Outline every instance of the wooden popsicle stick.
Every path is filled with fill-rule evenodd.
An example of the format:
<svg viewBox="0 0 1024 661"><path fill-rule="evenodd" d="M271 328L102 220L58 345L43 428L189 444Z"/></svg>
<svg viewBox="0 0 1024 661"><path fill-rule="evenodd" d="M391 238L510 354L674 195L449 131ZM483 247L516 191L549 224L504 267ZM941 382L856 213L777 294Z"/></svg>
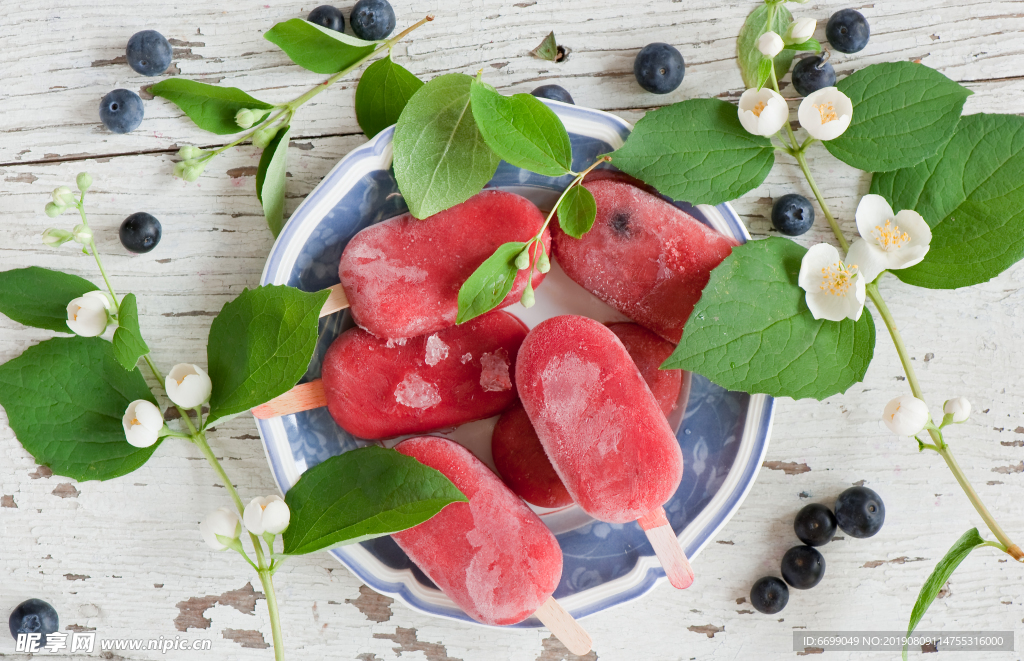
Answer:
<svg viewBox="0 0 1024 661"><path fill-rule="evenodd" d="M349 302L341 284L340 283L329 287L330 293L328 298L325 302L322 308L319 316L323 317L338 311L349 307Z"/></svg>
<svg viewBox="0 0 1024 661"><path fill-rule="evenodd" d="M258 419L266 419L318 408L327 406L326 394L321 379L316 379L309 382L297 385L287 392L268 402L252 409L253 415Z"/></svg>
<svg viewBox="0 0 1024 661"><path fill-rule="evenodd" d="M579 624L553 597L549 597L537 610L534 614L562 643L572 654L580 656L589 653L592 647L592 641L590 636Z"/></svg>
<svg viewBox="0 0 1024 661"><path fill-rule="evenodd" d="M671 584L674 588L683 589L690 587L694 580L694 573L690 564L684 553L672 528L667 519L663 508L659 507L640 518L638 522L646 534Z"/></svg>

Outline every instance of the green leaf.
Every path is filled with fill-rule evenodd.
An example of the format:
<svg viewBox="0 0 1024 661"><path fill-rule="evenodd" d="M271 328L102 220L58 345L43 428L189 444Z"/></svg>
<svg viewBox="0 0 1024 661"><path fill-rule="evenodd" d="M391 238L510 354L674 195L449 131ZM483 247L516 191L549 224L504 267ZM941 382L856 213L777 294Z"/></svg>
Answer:
<svg viewBox="0 0 1024 661"><path fill-rule="evenodd" d="M285 203L287 154L291 129L290 125L281 128L262 153L256 176L256 187L257 197L263 207L265 218L270 229L275 237L280 233L284 223L283 218Z"/></svg>
<svg viewBox="0 0 1024 661"><path fill-rule="evenodd" d="M207 348L209 372L213 385L207 427L218 419L246 411L286 392L298 382L307 369L317 341L319 313L328 295L328 290L308 294L289 286L266 285L252 290L243 290L242 294L226 304L211 325Z"/></svg>
<svg viewBox="0 0 1024 661"><path fill-rule="evenodd" d="M157 404L138 369L127 371L117 362L111 343L97 337L54 338L29 348L18 357L0 366L0 403L6 411L10 425L18 439L39 464L47 466L55 473L81 481L110 479L130 473L143 465L159 444L143 449L133 447L126 440L121 419L130 403L139 398Z"/></svg>
<svg viewBox="0 0 1024 661"><path fill-rule="evenodd" d="M284 553L292 555L305 554L335 546L355 543L407 529L428 520L450 503L467 501L466 497L440 472L394 450L372 445L334 456L306 471L286 495L286 501L291 511L291 522L283 535Z"/></svg>
<svg viewBox="0 0 1024 661"><path fill-rule="evenodd" d="M772 5L761 4L748 16L741 29L737 41L737 58L745 86L749 88L758 86L758 67L763 56L757 47L758 38L770 29L780 35L784 35L793 19L791 14L782 3ZM774 59L777 79L781 79L788 72L794 56L793 51L782 50Z"/></svg>
<svg viewBox="0 0 1024 661"><path fill-rule="evenodd" d="M470 106L470 94L472 78L463 74L453 73L434 78L412 96L397 123L394 135L394 169L397 182L413 216L422 219L460 203L480 192L496 171L500 159L486 143L474 120Z"/></svg>
<svg viewBox="0 0 1024 661"><path fill-rule="evenodd" d="M912 612L907 632L908 637L914 631L925 613L938 594L960 563L974 550L980 547L984 542L976 528L972 528L959 538L937 565L922 587ZM907 646L903 647L903 660L907 660Z"/></svg>
<svg viewBox="0 0 1024 661"><path fill-rule="evenodd" d="M113 336L112 343L115 356L119 363L127 370L133 370L140 358L150 352L149 348L142 337L138 317L137 299L133 293L128 293L122 300L118 309L118 327Z"/></svg>
<svg viewBox="0 0 1024 661"><path fill-rule="evenodd" d="M0 272L0 312L23 325L67 333L71 333L67 323L67 306L72 300L98 288L89 281L74 275L38 267L29 267Z"/></svg>
<svg viewBox="0 0 1024 661"><path fill-rule="evenodd" d="M805 302L805 292L797 284L801 261L807 250L790 240L774 237L740 244L712 273L710 280L685 327L680 344L663 365L663 369L686 369L702 374L720 386L733 390L799 398L812 397L820 400L844 391L863 378L872 357L875 343L875 329L871 315L866 309L858 321L848 319L838 322L814 319Z"/></svg>
<svg viewBox="0 0 1024 661"><path fill-rule="evenodd" d="M766 58L762 58L760 64L758 65L757 78L757 90L760 91L767 82L771 74L772 60Z"/></svg>
<svg viewBox="0 0 1024 661"><path fill-rule="evenodd" d="M568 190L558 206L558 217L560 226L565 233L574 238L579 239L591 229L596 219L596 202L592 193L581 185L577 185Z"/></svg>
<svg viewBox="0 0 1024 661"><path fill-rule="evenodd" d="M460 288L458 295L458 307L457 324L461 324L492 310L502 302L512 289L518 269L515 263L517 257L528 244L524 242L511 242L500 245L492 255L479 266Z"/></svg>
<svg viewBox="0 0 1024 661"><path fill-rule="evenodd" d="M220 135L232 134L244 130L236 123L235 116L239 110L244 108L270 110L275 106L254 98L238 88L230 87L221 87L179 78L170 78L149 87L149 91L174 103L189 116L199 128Z"/></svg>
<svg viewBox="0 0 1024 661"><path fill-rule="evenodd" d="M972 92L938 72L923 65L910 62L896 62L871 65L838 82L836 87L853 101L853 113L850 127L840 137L824 142L825 147L837 158L854 167L868 172L885 172L915 165L932 156L952 138L966 99Z"/></svg>
<svg viewBox="0 0 1024 661"><path fill-rule="evenodd" d="M613 153L612 160L617 167L653 186L667 196L694 204L716 204L736 199L759 185L764 180L774 163L774 148L768 138L750 134L740 124L736 106L717 99L691 99L650 112L638 122L623 146Z"/></svg>
<svg viewBox="0 0 1024 661"><path fill-rule="evenodd" d="M932 228L933 238L925 260L916 266L892 272L908 284L935 289L950 289L978 284L993 278L1024 257L1024 178L1024 118L1013 115L976 114L963 117L952 139L934 156L911 168L873 176L870 192L884 196L896 210L915 209Z"/></svg>
<svg viewBox="0 0 1024 661"><path fill-rule="evenodd" d="M264 35L266 39L280 47L293 62L306 69L321 74L334 74L351 67L370 54L378 47L377 43L358 39L298 18L294 18L275 25Z"/></svg>
<svg viewBox="0 0 1024 661"><path fill-rule="evenodd" d="M373 63L365 70L360 79L355 94L355 107L358 123L367 137L371 138L397 121L410 98L423 86L423 82L402 66L393 62L390 55Z"/></svg>
<svg viewBox="0 0 1024 661"><path fill-rule="evenodd" d="M786 49L797 51L812 51L818 53L820 53L822 49L820 42L815 39L811 38L806 41L798 44L787 45Z"/></svg>
<svg viewBox="0 0 1024 661"><path fill-rule="evenodd" d="M556 39L552 30L537 47L529 53L538 58L554 62L557 60L558 53Z"/></svg>
<svg viewBox="0 0 1024 661"><path fill-rule="evenodd" d="M572 148L568 134L558 116L542 102L530 94L518 94L508 97L501 95L492 86L474 79L471 84L471 102L472 114L487 145L502 159L514 166L551 177L557 177L570 173L572 164Z"/></svg>

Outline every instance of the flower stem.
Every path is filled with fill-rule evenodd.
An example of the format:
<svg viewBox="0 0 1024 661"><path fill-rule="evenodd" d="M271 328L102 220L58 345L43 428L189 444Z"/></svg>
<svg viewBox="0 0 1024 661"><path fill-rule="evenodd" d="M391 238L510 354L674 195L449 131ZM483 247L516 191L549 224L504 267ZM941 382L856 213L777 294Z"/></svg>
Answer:
<svg viewBox="0 0 1024 661"><path fill-rule="evenodd" d="M261 552L257 551L261 568L258 572L264 591L271 623L275 657L275 661L284 661L284 648L280 617L272 575L272 571L268 568L263 566L263 557Z"/></svg>
<svg viewBox="0 0 1024 661"><path fill-rule="evenodd" d="M206 439L205 432L201 431L195 431L192 435L192 440L199 449L224 484L232 498L241 516L244 509L244 504L222 466L215 456Z"/></svg>
<svg viewBox="0 0 1024 661"><path fill-rule="evenodd" d="M849 251L849 243L843 234L837 222L831 213L811 173L805 157L805 151L806 147L795 148L794 155L805 177L838 241L845 252ZM794 136L794 146L796 141Z"/></svg>

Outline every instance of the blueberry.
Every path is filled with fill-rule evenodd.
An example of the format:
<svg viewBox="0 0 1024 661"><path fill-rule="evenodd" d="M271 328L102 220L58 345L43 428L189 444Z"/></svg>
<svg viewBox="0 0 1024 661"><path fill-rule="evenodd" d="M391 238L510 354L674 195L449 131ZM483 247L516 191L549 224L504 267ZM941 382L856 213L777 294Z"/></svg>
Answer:
<svg viewBox="0 0 1024 661"><path fill-rule="evenodd" d="M789 236L798 236L808 231L814 223L814 211L808 199L802 195L791 193L778 198L773 204L771 217L773 225L779 232Z"/></svg>
<svg viewBox="0 0 1024 661"><path fill-rule="evenodd" d="M789 592L787 585L781 579L771 576L767 576L758 580L753 586L750 593L750 601L754 608L763 614L775 614L784 609L788 602Z"/></svg>
<svg viewBox="0 0 1024 661"><path fill-rule="evenodd" d="M861 538L867 538L876 534L882 527L885 517L885 509L883 501L877 493L866 487L859 486L849 488L840 494L836 501L835 508L835 515L839 528L852 537Z"/></svg>
<svg viewBox="0 0 1024 661"><path fill-rule="evenodd" d="M335 7L328 5L321 5L311 11L306 20L321 26L325 28L339 32L343 32L345 24L343 15L340 10Z"/></svg>
<svg viewBox="0 0 1024 661"><path fill-rule="evenodd" d="M144 109L142 99L135 92L124 89L115 89L104 96L100 103L99 112L101 121L110 131L121 134L131 132L139 126L144 116Z"/></svg>
<svg viewBox="0 0 1024 661"><path fill-rule="evenodd" d="M652 43L644 47L638 54L634 62L634 74L638 83L647 91L657 94L666 94L678 88L684 78L685 70L685 65L683 57L678 50L669 44L661 43Z"/></svg>
<svg viewBox="0 0 1024 661"><path fill-rule="evenodd" d="M803 507L795 518L794 529L797 536L801 541L810 546L821 546L831 541L835 534L837 529L836 517L828 507L815 503Z"/></svg>
<svg viewBox="0 0 1024 661"><path fill-rule="evenodd" d="M122 223L119 230L119 237L122 244L126 249L134 253L146 253L154 249L161 239L162 230L160 222L151 214L143 212L137 212L127 217Z"/></svg>
<svg viewBox="0 0 1024 661"><path fill-rule="evenodd" d="M359 0L353 8L350 18L351 27L358 38L373 41L385 38L394 30L396 19L394 11L390 4L387 0Z"/></svg>
<svg viewBox="0 0 1024 661"><path fill-rule="evenodd" d="M172 49L167 39L157 31L151 30L146 30L135 33L129 40L126 51L126 59L132 69L145 76L157 76L165 72L171 62L172 56Z"/></svg>
<svg viewBox="0 0 1024 661"><path fill-rule="evenodd" d="M831 16L826 26L826 37L829 43L834 49L844 53L855 53L861 50L867 45L870 34L870 27L865 17L859 12L853 9L844 9Z"/></svg>
<svg viewBox="0 0 1024 661"><path fill-rule="evenodd" d="M824 57L812 56L801 59L794 67L792 73L792 82L795 89L801 96L806 96L823 88L834 86L836 82L836 75L833 67Z"/></svg>
<svg viewBox="0 0 1024 661"><path fill-rule="evenodd" d="M39 633L43 635L39 643L40 647L46 644L47 635L59 631L59 619L56 610L47 602L34 598L23 602L14 609L9 618L9 629L16 641L19 633Z"/></svg>
<svg viewBox="0 0 1024 661"><path fill-rule="evenodd" d="M574 101L569 92L559 85L550 84L538 87L531 92L533 96L557 101L574 105Z"/></svg>
<svg viewBox="0 0 1024 661"><path fill-rule="evenodd" d="M810 589L817 585L824 575L826 563L821 553L811 546L797 546L788 550L783 557L781 564L781 572L785 581L792 587L798 589Z"/></svg>

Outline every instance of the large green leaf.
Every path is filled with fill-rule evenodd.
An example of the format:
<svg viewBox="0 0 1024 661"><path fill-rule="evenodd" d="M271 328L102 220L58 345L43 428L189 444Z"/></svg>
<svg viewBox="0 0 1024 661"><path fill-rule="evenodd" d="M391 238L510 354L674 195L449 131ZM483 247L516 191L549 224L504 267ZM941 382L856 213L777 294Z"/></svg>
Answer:
<svg viewBox="0 0 1024 661"><path fill-rule="evenodd" d="M892 273L909 284L936 289L950 289L977 284L993 278L1024 257L1024 118L1013 115L976 114L962 117L953 138L936 155L913 167L873 176L870 192L883 195L896 210L913 209L920 213L932 228L933 236L930 249L922 263Z"/></svg>
<svg viewBox="0 0 1024 661"><path fill-rule="evenodd" d="M266 39L280 47L293 62L306 69L321 74L334 74L353 66L376 49L378 43L361 40L298 18L294 18L275 25L264 35Z"/></svg>
<svg viewBox="0 0 1024 661"><path fill-rule="evenodd" d="M910 636L939 592L962 561L974 550L980 547L984 542L976 528L972 528L959 538L937 565L922 587L912 612L906 635ZM907 646L903 647L903 660L907 660Z"/></svg>
<svg viewBox="0 0 1024 661"><path fill-rule="evenodd" d="M759 4L748 17L741 28L737 41L737 59L746 88L758 87L758 68L763 56L757 48L757 42L760 36L770 30L783 36L792 20L792 15L782 2L777 2L772 6L768 4ZM777 79L781 79L788 71L795 54L793 50L785 49L774 58Z"/></svg>
<svg viewBox="0 0 1024 661"><path fill-rule="evenodd" d="M98 288L89 281L74 275L38 267L28 267L0 272L0 312L17 322L29 326L67 333L71 332L67 324L67 306L72 300Z"/></svg>
<svg viewBox="0 0 1024 661"><path fill-rule="evenodd" d="M179 78L169 78L150 87L149 91L174 103L189 116L198 127L210 132L221 135L237 133L243 130L234 119L239 109L273 109L272 105L256 99L238 88L230 87L221 87Z"/></svg>
<svg viewBox="0 0 1024 661"><path fill-rule="evenodd" d="M735 199L755 188L764 180L774 163L774 148L768 138L750 134L740 124L736 106L718 99L691 99L650 112L638 122L623 146L613 153L612 162L620 169L657 188L662 194L694 204L716 204Z"/></svg>
<svg viewBox="0 0 1024 661"><path fill-rule="evenodd" d="M275 237L279 234L284 224L283 217L285 205L287 153L289 144L291 127L285 126L280 129L262 153L256 176L256 187L257 197L263 207L265 218L270 229Z"/></svg>
<svg viewBox="0 0 1024 661"><path fill-rule="evenodd" d="M413 216L424 218L463 202L482 190L497 169L500 159L486 143L474 120L470 105L470 93L472 78L463 74L453 73L434 78L412 96L398 120L394 135L394 169L397 182Z"/></svg>
<svg viewBox="0 0 1024 661"><path fill-rule="evenodd" d="M871 65L838 82L837 88L851 98L854 108L850 127L840 136L823 144L835 156L853 167L870 172L885 172L915 165L932 156L952 138L966 99L972 92L929 67L911 62L894 62Z"/></svg>
<svg viewBox="0 0 1024 661"><path fill-rule="evenodd" d="M100 338L71 337L50 339L28 349L18 357L0 366L0 403L4 408L16 437L39 464L47 466L55 473L81 481L109 479L127 474L141 467L149 458L159 444L142 449L130 445L125 438L122 418L130 402L141 398L157 404L138 369L126 370L118 363L110 343Z"/></svg>
<svg viewBox="0 0 1024 661"><path fill-rule="evenodd" d="M149 348L142 336L138 318L138 310L135 294L129 293L122 300L118 309L118 327L113 336L112 341L114 354L119 363L127 370L131 370L135 368L139 358L149 353Z"/></svg>
<svg viewBox="0 0 1024 661"><path fill-rule="evenodd" d="M319 313L328 295L328 290L308 294L288 286L267 285L246 291L226 304L211 325L207 348L209 372L213 385L207 427L218 419L237 414L264 403L286 392L298 382L307 369L317 341Z"/></svg>
<svg viewBox="0 0 1024 661"><path fill-rule="evenodd" d="M710 280L686 325L679 345L662 367L666 369L687 369L703 375L720 386L733 390L797 398L813 397L819 400L847 389L862 379L872 358L875 342L875 329L871 315L866 309L858 321L848 319L838 322L814 319L805 302L805 292L797 284L801 261L807 250L790 240L774 237L740 245L712 272Z"/></svg>
<svg viewBox="0 0 1024 661"><path fill-rule="evenodd" d="M396 451L374 445L350 451L330 458L305 472L296 484L286 493L286 501L291 511L291 521L283 536L285 553L295 555L304 554L335 546L355 543L407 529L428 520L447 505L456 502L466 502L466 497L440 472Z"/></svg>
<svg viewBox="0 0 1024 661"><path fill-rule="evenodd" d="M511 97L502 96L489 84L474 79L471 85L471 104L473 117L488 146L502 159L514 166L547 176L556 177L570 173L572 164L572 148L568 134L559 117L542 102L531 94L516 94Z"/></svg>
<svg viewBox="0 0 1024 661"><path fill-rule="evenodd" d="M369 139L397 121L410 98L423 86L423 82L402 66L394 62L389 55L370 65L361 76L355 94L355 109L358 123Z"/></svg>

